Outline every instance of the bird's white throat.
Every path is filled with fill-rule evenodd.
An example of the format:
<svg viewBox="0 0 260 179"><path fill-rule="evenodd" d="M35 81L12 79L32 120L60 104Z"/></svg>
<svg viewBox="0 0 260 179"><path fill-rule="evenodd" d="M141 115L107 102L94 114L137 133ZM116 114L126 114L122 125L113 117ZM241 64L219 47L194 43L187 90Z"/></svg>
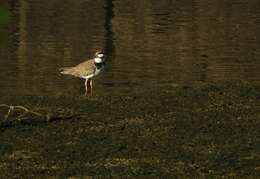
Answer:
<svg viewBox="0 0 260 179"><path fill-rule="evenodd" d="M94 57L94 62L97 63L102 63L103 61L101 58L97 57L95 59Z"/></svg>

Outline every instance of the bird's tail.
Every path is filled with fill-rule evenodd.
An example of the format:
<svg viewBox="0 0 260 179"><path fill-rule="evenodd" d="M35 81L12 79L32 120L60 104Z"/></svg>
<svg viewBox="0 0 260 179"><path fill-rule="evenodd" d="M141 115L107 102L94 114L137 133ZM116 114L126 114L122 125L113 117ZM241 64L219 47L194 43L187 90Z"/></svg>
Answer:
<svg viewBox="0 0 260 179"><path fill-rule="evenodd" d="M62 68L59 68L60 73L66 75L71 75L74 71L75 70L71 67L66 67Z"/></svg>

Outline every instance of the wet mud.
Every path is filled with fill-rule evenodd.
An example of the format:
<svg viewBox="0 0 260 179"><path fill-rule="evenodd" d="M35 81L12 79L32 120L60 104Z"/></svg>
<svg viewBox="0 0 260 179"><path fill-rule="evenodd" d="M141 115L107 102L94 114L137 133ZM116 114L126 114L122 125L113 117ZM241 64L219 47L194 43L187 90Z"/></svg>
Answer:
<svg viewBox="0 0 260 179"><path fill-rule="evenodd" d="M225 82L216 84L200 85L191 87L165 86L159 90L145 90L126 95L95 95L86 97L82 96L77 97L65 96L53 97L35 96L1 97L2 106L0 108L1 119L0 124L0 178L70 178L103 178L141 178L145 177L150 178L225 177L251 177L260 176L260 88L245 82ZM23 109L16 106L25 107Z"/></svg>

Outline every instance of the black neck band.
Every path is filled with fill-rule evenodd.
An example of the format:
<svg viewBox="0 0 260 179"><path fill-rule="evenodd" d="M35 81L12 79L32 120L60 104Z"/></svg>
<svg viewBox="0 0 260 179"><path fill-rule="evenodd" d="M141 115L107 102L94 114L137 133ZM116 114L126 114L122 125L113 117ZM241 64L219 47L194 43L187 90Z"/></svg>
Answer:
<svg viewBox="0 0 260 179"><path fill-rule="evenodd" d="M99 69L106 63L102 62L100 63L94 63L97 69Z"/></svg>

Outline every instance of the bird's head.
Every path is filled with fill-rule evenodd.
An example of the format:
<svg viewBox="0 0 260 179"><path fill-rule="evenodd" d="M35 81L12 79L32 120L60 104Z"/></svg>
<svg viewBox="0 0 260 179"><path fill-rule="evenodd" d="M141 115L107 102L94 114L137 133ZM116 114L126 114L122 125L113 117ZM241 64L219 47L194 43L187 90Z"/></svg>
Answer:
<svg viewBox="0 0 260 179"><path fill-rule="evenodd" d="M103 52L99 50L99 52L98 50L95 54L95 58L94 59L95 63L103 63L105 60Z"/></svg>

